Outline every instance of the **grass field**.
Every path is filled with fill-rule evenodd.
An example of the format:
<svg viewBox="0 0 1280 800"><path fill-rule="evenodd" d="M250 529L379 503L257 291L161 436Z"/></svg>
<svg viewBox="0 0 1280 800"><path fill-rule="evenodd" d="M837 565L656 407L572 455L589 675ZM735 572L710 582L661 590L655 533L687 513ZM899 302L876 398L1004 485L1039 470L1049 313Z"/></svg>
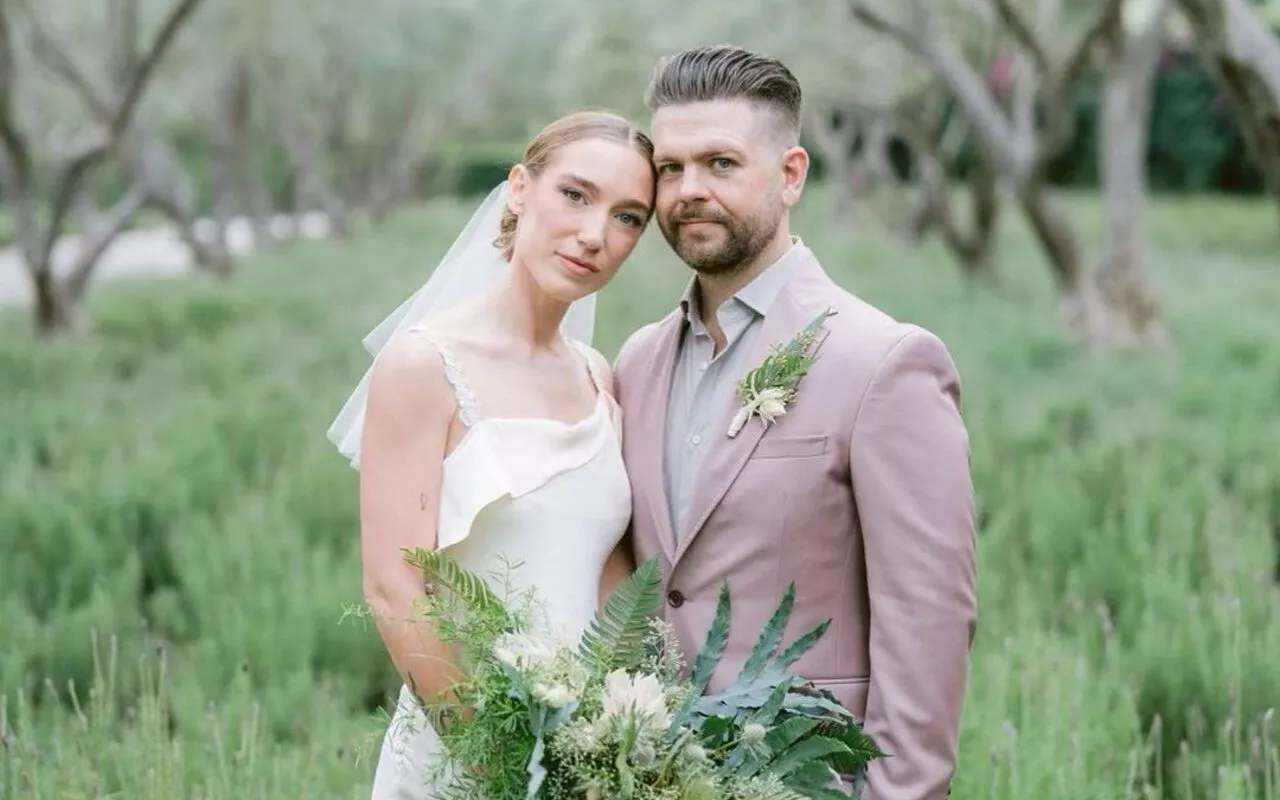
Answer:
<svg viewBox="0 0 1280 800"><path fill-rule="evenodd" d="M367 798L380 706L397 685L375 633L341 618L344 605L359 601L355 475L324 438L326 426L368 362L358 340L420 282L469 211L469 205L438 203L397 216L385 229L342 244L308 243L252 261L226 290L195 281L117 284L94 292L95 336L37 349L20 314L0 317L0 726L0 796L7 798ZM980 514L980 622L963 730L955 798L1265 798L1280 793L1280 458L1280 249L1271 208L1225 200L1160 200L1152 213L1151 249L1177 347L1172 353L1087 356L1060 341L1045 264L1020 224L1008 219L1001 248L1006 284L996 291L966 285L934 245L910 251L876 230L826 226L819 196L809 196L795 226L841 283L894 314L934 329L948 342L962 371ZM602 300L597 344L610 357L629 331L669 309L687 276L653 231ZM1073 211L1090 233L1100 226L1095 203L1073 198Z"/></svg>

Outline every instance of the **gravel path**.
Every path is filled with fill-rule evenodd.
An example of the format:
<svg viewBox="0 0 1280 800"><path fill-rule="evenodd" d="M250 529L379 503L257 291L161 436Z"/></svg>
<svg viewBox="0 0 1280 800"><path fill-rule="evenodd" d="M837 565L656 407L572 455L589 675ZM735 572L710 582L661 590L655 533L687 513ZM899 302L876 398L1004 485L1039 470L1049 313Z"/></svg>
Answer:
<svg viewBox="0 0 1280 800"><path fill-rule="evenodd" d="M171 225L147 229L129 230L120 235L105 252L93 274L93 282L133 277L176 277L188 274L193 270L191 255ZM30 306L32 298L31 282L17 247L0 248L0 306ZM242 254L253 249L253 236L248 220L234 219L228 229L228 244L232 254ZM63 274L79 246L80 236L66 236L59 241L54 250L54 271ZM330 230L324 215L314 214L301 217L298 234L306 238L325 238ZM294 227L294 218L279 215L271 222L278 235L290 235ZM197 233L202 239L210 234L212 221L198 222Z"/></svg>

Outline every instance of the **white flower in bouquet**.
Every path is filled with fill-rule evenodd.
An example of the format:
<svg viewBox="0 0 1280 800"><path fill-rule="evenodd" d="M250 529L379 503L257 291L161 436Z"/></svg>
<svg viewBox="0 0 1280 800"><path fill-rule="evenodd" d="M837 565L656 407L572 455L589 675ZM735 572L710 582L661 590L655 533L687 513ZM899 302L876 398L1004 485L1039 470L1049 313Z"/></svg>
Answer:
<svg viewBox="0 0 1280 800"><path fill-rule="evenodd" d="M493 644L493 654L498 661L518 670L534 670L550 664L556 658L558 647L553 639L526 633L513 632L501 634Z"/></svg>
<svg viewBox="0 0 1280 800"><path fill-rule="evenodd" d="M629 713L646 722L656 730L665 731L670 724L671 716L667 706L667 693L658 678L649 674L632 676L624 670L615 670L606 677L601 703L604 719Z"/></svg>
<svg viewBox="0 0 1280 800"><path fill-rule="evenodd" d="M568 705L578 700L577 692L569 686L564 684L556 684L536 683L533 688L532 693L534 697L552 708L558 709Z"/></svg>
<svg viewBox="0 0 1280 800"><path fill-rule="evenodd" d="M744 743L755 745L763 742L766 735L766 730L764 726L758 723L747 723L743 728L741 738Z"/></svg>

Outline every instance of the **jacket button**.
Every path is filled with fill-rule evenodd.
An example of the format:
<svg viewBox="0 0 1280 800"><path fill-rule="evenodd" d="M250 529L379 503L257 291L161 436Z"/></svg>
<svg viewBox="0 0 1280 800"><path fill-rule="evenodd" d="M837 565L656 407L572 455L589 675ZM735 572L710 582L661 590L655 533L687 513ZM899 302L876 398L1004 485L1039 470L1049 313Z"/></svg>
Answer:
<svg viewBox="0 0 1280 800"><path fill-rule="evenodd" d="M682 593L677 590L670 590L667 595L667 601L671 607L677 608L683 605L685 599Z"/></svg>

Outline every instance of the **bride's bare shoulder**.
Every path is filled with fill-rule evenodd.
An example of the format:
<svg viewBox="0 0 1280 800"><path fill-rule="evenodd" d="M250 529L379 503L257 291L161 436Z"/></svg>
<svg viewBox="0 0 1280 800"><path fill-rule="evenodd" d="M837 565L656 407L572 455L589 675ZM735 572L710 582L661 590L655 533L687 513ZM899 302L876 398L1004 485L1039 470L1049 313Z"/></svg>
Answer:
<svg viewBox="0 0 1280 800"><path fill-rule="evenodd" d="M437 415L450 408L453 392L447 378L443 355L430 331L411 329L394 333L375 357L370 377L367 415L381 416L408 421Z"/></svg>

